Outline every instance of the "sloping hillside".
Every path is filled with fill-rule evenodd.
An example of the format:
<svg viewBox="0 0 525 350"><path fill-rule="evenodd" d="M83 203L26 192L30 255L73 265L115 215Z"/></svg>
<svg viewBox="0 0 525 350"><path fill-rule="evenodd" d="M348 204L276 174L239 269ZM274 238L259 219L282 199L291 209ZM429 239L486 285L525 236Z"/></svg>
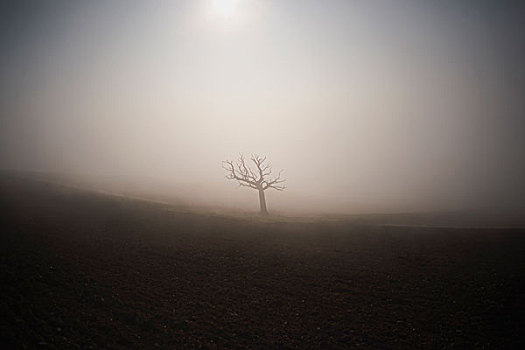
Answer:
<svg viewBox="0 0 525 350"><path fill-rule="evenodd" d="M12 348L197 348L349 348L519 348L525 344L521 332L524 328L525 231L517 229L466 229L361 225L340 220L269 221L182 212L161 204L104 195L3 175L0 180L1 230L1 342Z"/></svg>

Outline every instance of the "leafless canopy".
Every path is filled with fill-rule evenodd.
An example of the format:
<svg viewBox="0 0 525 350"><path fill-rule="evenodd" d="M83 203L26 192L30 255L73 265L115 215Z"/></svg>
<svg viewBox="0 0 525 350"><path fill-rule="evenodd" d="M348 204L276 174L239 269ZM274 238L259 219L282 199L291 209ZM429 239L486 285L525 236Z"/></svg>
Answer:
<svg viewBox="0 0 525 350"><path fill-rule="evenodd" d="M229 161L228 160L223 162L223 167L228 173L225 178L232 180L237 180L240 186L248 187L262 191L271 188L280 191L284 190L286 188L283 184L286 180L280 177L283 170L281 170L276 177L271 177L272 170L271 165L265 164L266 160L266 157L262 157L258 155L252 155L250 159L255 166L255 168L250 167L245 160L244 156L241 153L237 162Z"/></svg>

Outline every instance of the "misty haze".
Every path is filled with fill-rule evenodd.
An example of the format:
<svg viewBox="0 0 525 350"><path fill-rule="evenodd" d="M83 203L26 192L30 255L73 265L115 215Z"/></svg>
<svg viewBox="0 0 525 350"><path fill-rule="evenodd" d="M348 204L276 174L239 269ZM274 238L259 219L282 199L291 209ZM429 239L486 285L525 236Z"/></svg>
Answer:
<svg viewBox="0 0 525 350"><path fill-rule="evenodd" d="M525 6L509 1L389 1L195 0L125 1L11 0L0 4L0 178L2 306L1 343L7 348L358 348L519 348L524 345L525 199Z"/></svg>

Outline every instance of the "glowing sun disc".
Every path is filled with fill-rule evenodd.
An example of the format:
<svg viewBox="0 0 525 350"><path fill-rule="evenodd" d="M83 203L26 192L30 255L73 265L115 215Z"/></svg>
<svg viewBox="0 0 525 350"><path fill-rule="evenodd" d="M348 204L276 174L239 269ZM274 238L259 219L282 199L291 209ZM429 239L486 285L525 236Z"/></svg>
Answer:
<svg viewBox="0 0 525 350"><path fill-rule="evenodd" d="M232 17L235 11L237 4L238 0L214 0L214 7L226 18L228 18Z"/></svg>

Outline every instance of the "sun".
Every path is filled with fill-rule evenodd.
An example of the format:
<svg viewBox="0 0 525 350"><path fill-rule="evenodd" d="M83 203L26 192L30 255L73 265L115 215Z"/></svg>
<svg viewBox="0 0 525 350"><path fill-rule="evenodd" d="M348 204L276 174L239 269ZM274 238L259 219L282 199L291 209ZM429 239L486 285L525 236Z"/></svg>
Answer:
<svg viewBox="0 0 525 350"><path fill-rule="evenodd" d="M223 15L224 19L228 19L232 17L233 16L239 0L214 0L214 8Z"/></svg>

